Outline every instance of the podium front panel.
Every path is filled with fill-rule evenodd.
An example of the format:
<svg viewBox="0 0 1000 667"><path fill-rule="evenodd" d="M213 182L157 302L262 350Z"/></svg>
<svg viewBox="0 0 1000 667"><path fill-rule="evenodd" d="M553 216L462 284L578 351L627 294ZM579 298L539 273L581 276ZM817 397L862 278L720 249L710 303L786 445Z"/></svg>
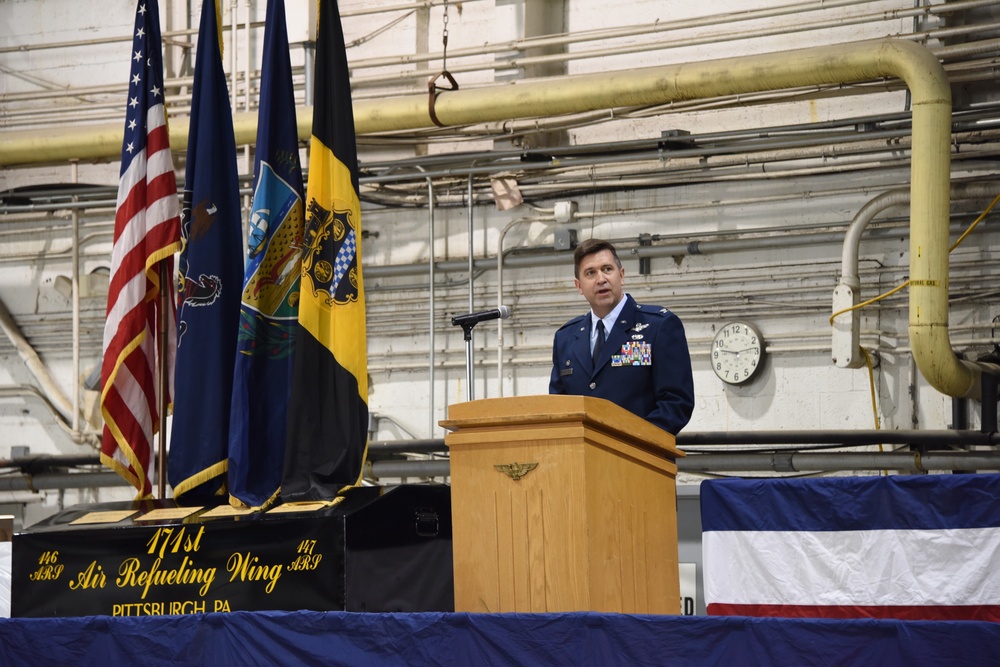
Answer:
<svg viewBox="0 0 1000 667"><path fill-rule="evenodd" d="M534 416L519 425L506 416L500 425L481 420L473 427L460 427L445 437L451 453L451 472L456 612L551 612L584 611L677 614L680 602L677 562L675 462L582 422L548 424Z"/></svg>

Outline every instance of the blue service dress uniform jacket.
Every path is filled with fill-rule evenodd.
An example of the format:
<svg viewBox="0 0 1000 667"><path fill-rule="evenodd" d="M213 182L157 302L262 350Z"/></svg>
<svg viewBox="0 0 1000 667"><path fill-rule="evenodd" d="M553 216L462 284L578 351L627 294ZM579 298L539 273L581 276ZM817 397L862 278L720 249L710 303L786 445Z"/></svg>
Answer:
<svg viewBox="0 0 1000 667"><path fill-rule="evenodd" d="M553 366L548 393L593 396L609 400L675 435L689 422L694 406L694 392L690 356L682 323L677 316L665 308L637 304L630 295L626 295L626 303L608 335L600 358L595 365L591 358L590 335L590 313L570 320L555 333L553 348Z"/></svg>

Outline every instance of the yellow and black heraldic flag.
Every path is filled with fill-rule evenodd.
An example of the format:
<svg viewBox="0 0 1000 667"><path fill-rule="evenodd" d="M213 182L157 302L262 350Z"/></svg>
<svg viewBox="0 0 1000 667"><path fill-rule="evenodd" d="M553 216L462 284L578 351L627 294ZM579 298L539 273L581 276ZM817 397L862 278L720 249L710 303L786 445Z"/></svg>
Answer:
<svg viewBox="0 0 1000 667"><path fill-rule="evenodd" d="M336 0L320 0L315 75L315 99L309 162L299 313L288 417L288 432L281 492L283 502L333 499L341 489L360 483L367 447L368 396L365 303L362 275L361 225L355 132L344 40Z"/></svg>

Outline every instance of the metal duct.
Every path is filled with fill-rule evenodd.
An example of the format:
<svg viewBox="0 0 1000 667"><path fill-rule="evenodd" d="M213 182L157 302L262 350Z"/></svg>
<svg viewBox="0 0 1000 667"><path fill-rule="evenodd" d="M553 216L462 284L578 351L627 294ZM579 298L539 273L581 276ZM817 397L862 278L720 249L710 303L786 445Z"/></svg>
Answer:
<svg viewBox="0 0 1000 667"><path fill-rule="evenodd" d="M689 473L750 472L773 473L862 471L889 470L910 473L926 473L932 471L1000 471L1000 452L947 451L951 448L996 447L1000 442L1000 433L964 430L922 431L861 430L841 431L792 430L788 431L740 431L696 432L679 435L678 442L688 455L677 460L678 470ZM100 464L97 456L40 456L0 461L0 467L19 468L21 473L0 476L0 491L36 491L57 489L129 486L117 473L59 470L65 468ZM444 438L370 441L364 477L375 481L410 477L437 478L450 476L450 462L446 456L414 460L400 457L416 454L430 455L447 453ZM721 445L733 446L818 445L823 444L840 446L905 445L920 451L865 452L773 450L769 451L692 451L693 448Z"/></svg>
<svg viewBox="0 0 1000 667"><path fill-rule="evenodd" d="M832 333L832 344L833 362L840 368L859 368L865 365L865 360L860 348L860 313L853 308L860 303L860 293L861 285L858 267L861 241L866 228L878 214L894 206L908 206L910 202L910 191L901 188L884 192L868 201L855 215L844 237L842 253L841 276L833 294L832 309L836 317L833 322ZM1000 191L1000 182L991 180L981 182L953 184L950 188L950 199L994 198Z"/></svg>
<svg viewBox="0 0 1000 667"><path fill-rule="evenodd" d="M776 473L862 471L890 470L903 473L920 474L932 471L962 471L1000 470L1000 453L934 453L922 454L914 452L860 453L851 452L829 453L788 452L784 453L734 453L690 454L677 460L678 471L689 473L747 472ZM449 460L411 460L407 461L375 461L368 464L366 476L375 480L412 477L428 478L450 476Z"/></svg>
<svg viewBox="0 0 1000 667"><path fill-rule="evenodd" d="M690 473L745 472L776 473L862 471L889 470L906 473L926 473L932 471L993 471L1000 470L1000 454L967 452L957 453L930 453L922 455L916 452L863 453L845 452L833 453L789 453L734 454L718 453L689 455L677 460L678 471ZM0 492L88 488L127 487L125 480L115 472L90 472L86 473L47 473L35 475L19 474L0 477ZM376 480L404 478L437 478L450 476L450 462L446 459L429 460L387 460L368 462L364 478Z"/></svg>
<svg viewBox="0 0 1000 667"><path fill-rule="evenodd" d="M73 419L73 406L63 393L42 360L23 334L2 299L0 299L0 331L4 332L27 368L31 372L42 388L46 402L57 411L56 417L67 421Z"/></svg>
<svg viewBox="0 0 1000 667"><path fill-rule="evenodd" d="M116 472L58 473L51 472L42 474L23 474L5 475L0 478L0 491L6 492L15 491L31 491L77 489L88 488L125 487L131 488L130 484Z"/></svg>
<svg viewBox="0 0 1000 667"><path fill-rule="evenodd" d="M534 117L542 117L622 107L655 105L710 97L887 78L901 78L911 94L912 117L910 276L909 334L916 364L930 385L948 396L978 398L982 371L1000 373L1000 367L959 360L951 346L948 330L948 236L951 118L951 95L948 77L935 55L926 47L906 41L887 39L717 60L570 77L485 88L445 91L436 98L435 115L442 125L462 125ZM0 143L0 166L72 159L115 158L120 150L121 126L80 129L68 128L43 133L28 131L3 133ZM426 94L355 102L355 124L357 134L433 128ZM254 142L256 134L256 113L243 112L233 118L238 145ZM187 129L182 122L171 125L171 145L181 150L186 146ZM298 114L300 138L309 137L311 110L302 108Z"/></svg>

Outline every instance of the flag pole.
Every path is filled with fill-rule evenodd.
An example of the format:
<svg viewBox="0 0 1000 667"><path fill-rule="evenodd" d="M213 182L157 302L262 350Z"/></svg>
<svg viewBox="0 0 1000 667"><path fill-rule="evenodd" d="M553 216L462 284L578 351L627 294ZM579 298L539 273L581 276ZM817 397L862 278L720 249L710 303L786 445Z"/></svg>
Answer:
<svg viewBox="0 0 1000 667"><path fill-rule="evenodd" d="M159 433L157 459L157 474L159 498L164 499L166 495L166 415L169 401L168 397L169 387L167 375L168 371L167 356L167 328L169 319L166 315L170 306L169 286L172 285L172 276L168 275L166 263L161 262L159 267L160 273L160 314L157 347L159 394L158 407Z"/></svg>

